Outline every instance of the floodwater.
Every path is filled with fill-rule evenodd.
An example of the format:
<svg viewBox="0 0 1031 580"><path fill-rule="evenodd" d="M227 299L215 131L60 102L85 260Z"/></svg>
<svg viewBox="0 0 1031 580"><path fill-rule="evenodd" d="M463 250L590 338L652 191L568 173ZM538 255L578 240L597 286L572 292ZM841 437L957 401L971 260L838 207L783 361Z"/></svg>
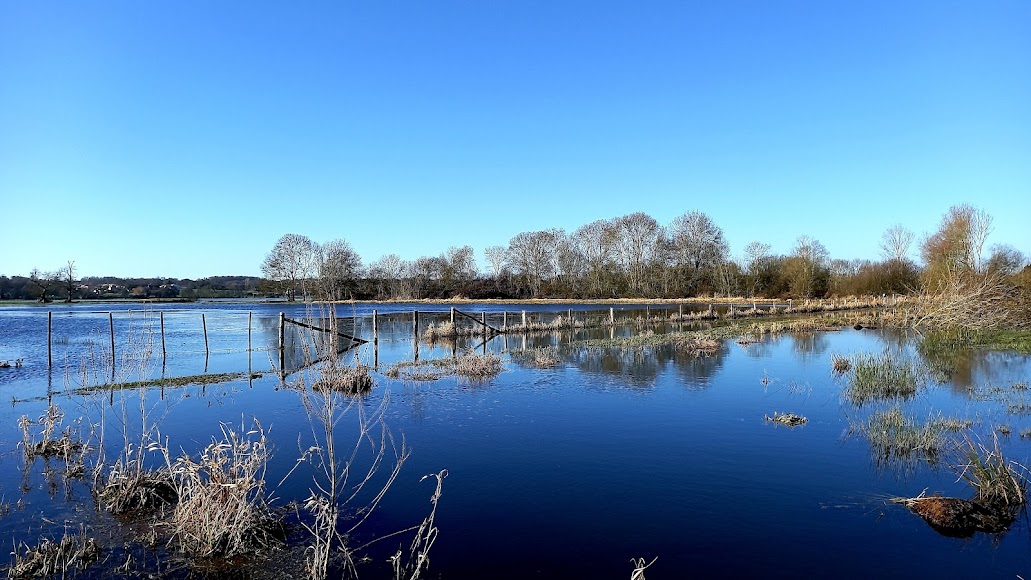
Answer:
<svg viewBox="0 0 1031 580"><path fill-rule="evenodd" d="M454 350L493 351L503 356L505 372L484 382L448 377L422 383L389 378L382 373L395 361L452 357L452 346L413 341L411 310L420 309L420 327L449 318L447 305L378 305L378 345L364 344L341 356L377 366L375 389L342 416L335 436L340 446L353 447L358 416L381 412L395 443L411 452L400 473L373 514L350 537L355 546L418 524L429 512L434 483L420 477L446 469L427 578L629 578L633 558L657 559L647 577L1030 577L1031 527L1023 513L1005 534L947 538L888 498L938 492L963 498L972 494L952 469L919 459L882 459L862 434L849 433L849 426L896 405L922 422L937 414L971 420L970 437L990 444L1001 425L1000 444L1009 459L1028 464L1031 440L1019 434L1031 428L1031 399L1023 400L1031 374L1031 358L1014 353L981 351L941 352L913 337L886 330L852 330L766 337L745 347L728 339L714 356L695 356L664 346L620 348L586 345L582 342L642 332L630 323L594 330L462 339ZM107 440L119 439L122 417L131 436L139 430L141 407L174 451L195 454L220 434L220 421L249 429L257 418L275 450L265 478L278 506L305 500L311 487L311 469L290 470L316 437L295 385L303 376L305 330L287 323L284 379L279 373L279 312L299 321L312 314L303 305L216 303L182 305L88 305L0 308L0 360L24 359L23 367L0 370L0 493L10 510L0 517L0 537L30 544L85 525L99 536L109 558L86 575L108 575L132 553L137 566L186 577L188 568L170 566L158 547L134 548L132 525L97 514L85 483L56 478L40 458L26 467L16 419L40 415L50 400L65 411L65 426L80 418L83 438L100 416L106 417ZM832 372L830 356L885 352L940 369L910 400L853 406L841 395L845 380ZM229 372L254 373L231 382L84 394L75 389L108 381L112 322L115 336L114 374L118 381ZM362 578L391 577L386 558L411 542L411 534L387 537L363 550L370 560L357 565ZM372 338L372 306L337 307L341 333ZM487 306L462 309L499 327L507 308L510 325L521 322L520 306ZM535 368L520 351L554 345L562 362L552 368ZM572 307L579 317L609 317L608 309L558 305L532 312L546 321ZM806 416L808 423L792 429L763 421L777 410ZM286 550L275 573L300 575L301 552ZM645 315L643 307L626 306L615 310L617 319ZM52 312L52 368L47 367L47 312ZM271 566L264 561L243 573L257 577ZM361 447L358 463L372 460L367 447ZM161 345L161 311L164 315L164 357ZM299 545L304 535L295 529L290 536ZM674 323L653 330L677 330Z"/></svg>

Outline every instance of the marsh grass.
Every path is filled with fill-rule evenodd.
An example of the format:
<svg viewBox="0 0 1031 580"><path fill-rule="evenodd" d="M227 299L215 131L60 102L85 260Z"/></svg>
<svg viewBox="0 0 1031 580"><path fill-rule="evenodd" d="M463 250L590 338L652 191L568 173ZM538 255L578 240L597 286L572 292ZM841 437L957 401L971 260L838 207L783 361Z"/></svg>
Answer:
<svg viewBox="0 0 1031 580"><path fill-rule="evenodd" d="M843 374L852 369L852 362L848 357L837 354L831 354L831 360L832 368L835 373Z"/></svg>
<svg viewBox="0 0 1031 580"><path fill-rule="evenodd" d="M312 388L319 391L334 391L349 395L362 395L371 392L375 385L375 381L370 372L370 367L357 360L354 366L347 366L335 364L327 365L320 372L312 382Z"/></svg>
<svg viewBox="0 0 1031 580"><path fill-rule="evenodd" d="M804 425L808 420L808 418L792 413L780 413L775 411L772 417L768 415L764 416L764 420L768 423L772 422L773 423L790 427L794 427Z"/></svg>
<svg viewBox="0 0 1031 580"><path fill-rule="evenodd" d="M435 524L435 516L442 493L443 480L449 475L446 469L439 472L423 476L420 481L432 478L436 481L436 488L430 499L431 511L416 529L406 559L404 552L400 549L389 559L395 580L417 580L429 566L429 552L438 536L439 530Z"/></svg>
<svg viewBox="0 0 1031 580"><path fill-rule="evenodd" d="M872 414L865 423L850 423L850 431L862 433L868 440L879 464L891 464L899 460L907 460L919 455L931 462L936 461L949 443L943 435L941 427L933 420L923 424L911 416L906 415L898 406L884 411Z"/></svg>
<svg viewBox="0 0 1031 580"><path fill-rule="evenodd" d="M27 464L31 462L37 457L48 458L60 458L64 460L69 471L80 471L75 466L81 466L83 457L86 447L77 433L77 429L70 425L60 429L65 416L59 406L50 403L46 410L35 420L31 420L24 415L18 419L18 426L22 433L22 440L21 444ZM61 436L55 436L59 432ZM35 432L37 426L39 431Z"/></svg>
<svg viewBox="0 0 1031 580"><path fill-rule="evenodd" d="M35 546L22 545L13 552L14 562L8 570L8 577L17 579L66 576L76 570L84 570L99 559L101 551L96 540L87 535L84 527L77 533L66 532L58 542L48 538L43 539Z"/></svg>
<svg viewBox="0 0 1031 580"><path fill-rule="evenodd" d="M265 486L265 472L269 456L266 432L256 419L252 428L245 431L242 424L238 430L224 423L221 427L222 438L211 442L196 459L184 455L178 458L170 469L180 499L172 512L170 523L173 544L181 550L201 558L227 558L260 550L280 543L283 538L283 529L279 518L268 505Z"/></svg>
<svg viewBox="0 0 1031 580"><path fill-rule="evenodd" d="M958 449L958 460L954 468L958 471L959 475L973 490L976 502L1007 510L1017 510L1027 502L1027 490L1026 467L1004 457L998 438L994 437L990 447L966 437Z"/></svg>
<svg viewBox="0 0 1031 580"><path fill-rule="evenodd" d="M545 347L519 351L515 351L511 353L512 358L533 367L543 369L556 367L562 364L562 360L556 347Z"/></svg>
<svg viewBox="0 0 1031 580"><path fill-rule="evenodd" d="M851 370L845 375L848 381L843 393L847 399L857 406L873 401L891 399L911 399L917 392L922 380L922 372L915 363L908 359L902 359L890 353L883 353L879 355L867 354L858 354L850 358Z"/></svg>
<svg viewBox="0 0 1031 580"><path fill-rule="evenodd" d="M672 341L673 346L678 352L690 354L697 356L712 356L718 353L722 348L723 342L715 338L704 336L691 336L689 337L675 337Z"/></svg>
<svg viewBox="0 0 1031 580"><path fill-rule="evenodd" d="M490 352L483 354L467 351L455 357L451 357L418 361L403 361L396 363L387 369L383 374L389 378L397 378L414 381L429 381L451 376L476 380L484 380L495 376L504 370L502 358L495 353Z"/></svg>

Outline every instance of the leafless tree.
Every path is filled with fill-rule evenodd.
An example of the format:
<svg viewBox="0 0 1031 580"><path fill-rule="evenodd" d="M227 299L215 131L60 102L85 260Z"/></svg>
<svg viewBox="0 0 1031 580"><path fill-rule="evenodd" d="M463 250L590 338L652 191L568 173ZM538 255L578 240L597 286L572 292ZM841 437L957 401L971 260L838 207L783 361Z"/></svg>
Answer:
<svg viewBox="0 0 1031 580"><path fill-rule="evenodd" d="M352 294L356 286L357 279L362 275L362 265L360 257L346 240L338 239L323 244L321 248L321 262L319 270L319 281L324 297L330 300L342 300Z"/></svg>
<svg viewBox="0 0 1031 580"><path fill-rule="evenodd" d="M530 294L536 296L540 294L544 282L555 274L556 268L556 257L558 245L564 234L560 229L547 230L521 233L512 238L509 243L508 252L509 260L516 274L522 279Z"/></svg>
<svg viewBox="0 0 1031 580"><path fill-rule="evenodd" d="M265 259L261 267L263 274L267 279L280 282L285 286L285 290L289 299L293 301L297 288L301 289L302 293L307 293L306 284L316 278L321 260L321 254L319 246L306 236L287 233L280 238Z"/></svg>
<svg viewBox="0 0 1031 580"><path fill-rule="evenodd" d="M587 291L590 295L599 296L606 293L606 282L610 277L614 267L619 234L616 226L611 220L598 220L578 228L570 237L570 244L580 256L585 273L587 284Z"/></svg>
<svg viewBox="0 0 1031 580"><path fill-rule="evenodd" d="M40 293L39 302L46 303L50 301L48 294L51 287L59 281L60 277L60 272L44 272L37 269L33 269L30 274L29 279L37 288Z"/></svg>
<svg viewBox="0 0 1031 580"><path fill-rule="evenodd" d="M62 269L60 273L67 292L66 302L70 303L73 301L76 288L76 273L75 262L72 260L68 260L66 266Z"/></svg>
<svg viewBox="0 0 1031 580"><path fill-rule="evenodd" d="M620 263L627 278L629 290L637 296L644 296L646 292L646 279L645 275L648 267L657 257L661 235L661 229L655 219L642 212L636 212L616 219L615 224L619 235L618 240L618 254Z"/></svg>
<svg viewBox="0 0 1031 580"><path fill-rule="evenodd" d="M900 224L895 224L886 230L882 236L881 244L882 256L887 261L894 260L900 262L906 261L910 246L914 239L914 233Z"/></svg>
<svg viewBox="0 0 1031 580"><path fill-rule="evenodd" d="M675 218L669 227L668 242L673 255L674 267L680 270L684 291L689 294L694 294L698 289L700 283L706 278L711 282L715 282L719 266L728 259L729 249L722 230L707 214L699 211L690 211Z"/></svg>

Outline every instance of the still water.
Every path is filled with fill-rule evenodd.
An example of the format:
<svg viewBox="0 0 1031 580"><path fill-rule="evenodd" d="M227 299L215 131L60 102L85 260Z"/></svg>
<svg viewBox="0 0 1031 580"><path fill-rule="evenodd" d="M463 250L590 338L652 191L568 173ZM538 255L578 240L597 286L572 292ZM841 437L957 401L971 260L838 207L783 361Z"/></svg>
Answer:
<svg viewBox="0 0 1031 580"><path fill-rule="evenodd" d="M433 484L420 476L447 469L436 521L440 534L430 553L429 578L628 578L635 558L655 559L647 577L1014 577L1031 575L1031 528L1023 514L1005 534L947 538L887 498L937 492L966 498L971 493L951 469L921 461L884 462L849 425L895 405L922 421L937 413L973 421L970 436L989 443L1000 425L1010 429L1000 441L1009 458L1027 465L1031 443L1019 434L1031 427L1030 407L990 395L1031 380L1031 359L1012 353L968 351L949 353L949 380L928 380L914 399L855 407L842 397L843 379L832 372L830 355L891 352L923 362L932 356L916 338L885 330L852 330L768 337L747 346L726 340L716 355L699 357L664 346L621 348L584 345L582 341L609 338L610 329L465 339L455 349L498 352L505 362L505 372L484 382L448 377L428 382L395 381L382 374L394 361L451 357L452 347L413 341L412 308L426 312L421 324L447 319L447 306L378 305L379 345L363 345L345 354L377 367L375 390L359 403L366 414L381 411L397 446L402 440L411 454L380 506L352 537L353 546L417 524L429 511ZM84 485L52 483L40 461L25 468L16 420L40 415L49 397L66 412L66 424L79 417L128 416L133 425L141 407L149 413L176 452L196 453L220 433L219 422L250 425L255 417L268 432L275 449L266 477L279 505L306 498L312 481L302 469L279 483L314 437L297 391L287 387L305 374L278 375L278 312L299 320L310 314L300 305L202 303L197 305L29 307L0 308L0 360L24 359L24 367L0 370L0 496L14 508L0 519L0 537L32 543L72 525L102 526ZM114 322L116 374L148 378L250 370L254 376L220 384L141 389L116 396L74 394L81 383L84 352L101 360ZM358 566L362 578L390 577L385 559L410 541L409 535L386 538L365 550L371 560ZM337 307L344 333L371 338L371 305ZM556 346L561 362L553 368L536 368L517 353L544 345ZM149 331L151 355L145 366L118 357ZM792 429L763 422L777 410L807 416L807 424ZM504 308L517 323L520 306L469 307L499 325ZM339 422L339 445L353 445L356 407ZM47 311L53 311L53 369L47 369ZM106 565L109 572L126 557L112 538L110 551L121 559ZM641 330L627 323L610 331L626 337ZM160 311L164 313L166 356L160 354ZM642 308L627 307L617 317L644 315ZM579 307L555 305L543 317ZM205 353L201 314L208 334Z"/></svg>

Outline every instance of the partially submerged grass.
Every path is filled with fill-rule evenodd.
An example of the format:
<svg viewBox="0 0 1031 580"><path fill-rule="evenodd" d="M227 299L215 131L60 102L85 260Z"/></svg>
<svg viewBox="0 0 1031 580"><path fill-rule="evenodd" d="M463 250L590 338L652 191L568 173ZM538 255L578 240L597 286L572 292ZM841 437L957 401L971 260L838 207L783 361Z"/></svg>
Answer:
<svg viewBox="0 0 1031 580"><path fill-rule="evenodd" d="M871 415L865 424L851 425L851 429L865 435L869 441L879 463L891 463L897 460L911 459L918 453L928 460L936 460L944 449L947 443L938 424L933 421L922 424L914 418L903 413L899 406Z"/></svg>
<svg viewBox="0 0 1031 580"><path fill-rule="evenodd" d="M454 357L416 361L403 361L396 363L387 369L384 374L390 378L399 378L415 381L425 381L434 380L447 376L455 376L472 379L486 379L497 375L504 369L501 357L495 353L478 354L473 352L467 352Z"/></svg>
<svg viewBox="0 0 1031 580"><path fill-rule="evenodd" d="M926 496L924 492L914 498L892 498L894 502L902 504L921 517L941 533L950 536L968 537L975 532L1000 533L1006 531L1027 502L1027 489L1026 468L1018 463L1008 460L1003 456L998 438L993 436L992 447L974 441L968 437L956 448L957 460L952 466L960 478L972 488L973 496L970 500L937 496Z"/></svg>
<svg viewBox="0 0 1031 580"><path fill-rule="evenodd" d="M698 356L711 356L717 354L723 346L723 341L711 337L701 336L690 336L688 337L675 337L672 341L674 348L679 352L691 354Z"/></svg>
<svg viewBox="0 0 1031 580"><path fill-rule="evenodd" d="M58 576L65 577L72 571L85 569L98 560L101 552L96 540L86 534L85 528L81 528L78 533L66 533L58 542L48 538L43 539L35 546L29 546L24 544L13 552L14 562L8 570L8 577L18 579Z"/></svg>
<svg viewBox="0 0 1031 580"><path fill-rule="evenodd" d="M263 549L279 543L282 537L282 525L267 503L264 475L269 455L266 433L255 419L254 427L246 432L222 424L222 439L212 441L196 460L186 456L179 457L171 468L179 498L171 517L172 541L179 549L202 558L218 557L227 558Z"/></svg>
<svg viewBox="0 0 1031 580"><path fill-rule="evenodd" d="M59 406L50 404L44 412L35 420L31 420L26 416L19 417L18 426L22 433L22 440L21 445L25 454L26 461L30 462L38 457L48 458L57 457L63 459L69 467L76 463L81 464L82 455L84 451L84 444L74 431L71 425L59 430L65 416ZM35 426L39 428L38 435L34 431ZM58 432L62 433L59 437L55 436Z"/></svg>
<svg viewBox="0 0 1031 580"><path fill-rule="evenodd" d="M358 362L353 367L333 364L323 368L319 374L312 383L312 388L319 391L332 391L339 392L349 395L361 395L370 392L375 385L375 381L370 372L370 367Z"/></svg>
<svg viewBox="0 0 1031 580"><path fill-rule="evenodd" d="M530 366L543 369L546 368L553 368L561 364L562 360L556 347L543 347L511 352L511 356L516 359Z"/></svg>
<svg viewBox="0 0 1031 580"><path fill-rule="evenodd" d="M844 392L845 396L857 406L871 401L890 399L908 399L916 394L921 381L921 373L916 364L907 359L901 359L889 353L879 355L865 354L854 355L851 359L851 369L848 374L848 383Z"/></svg>
<svg viewBox="0 0 1031 580"><path fill-rule="evenodd" d="M203 374L155 379L151 380L121 382L84 387L74 390L78 394L89 394L100 390L105 391L109 390L132 389L154 387L179 387L196 384L201 385L208 385L249 378L261 378L261 373L235 372L231 373L221 373Z"/></svg>
<svg viewBox="0 0 1031 580"><path fill-rule="evenodd" d="M792 413L784 413L774 412L772 417L770 416L764 416L765 421L792 427L803 425L809 420L805 417Z"/></svg>
<svg viewBox="0 0 1031 580"><path fill-rule="evenodd" d="M843 374L851 370L852 366L851 360L845 356L837 354L832 354L831 357L832 368L835 373Z"/></svg>
<svg viewBox="0 0 1031 580"><path fill-rule="evenodd" d="M1027 500L1026 492L1027 486L1027 479L1021 472L1027 471L1024 466L1008 460L1003 455L998 438L993 436L993 444L990 448L967 437L959 448L959 462L956 468L960 473L960 477L974 490L975 496L974 500L982 504L1008 509L1020 508Z"/></svg>

